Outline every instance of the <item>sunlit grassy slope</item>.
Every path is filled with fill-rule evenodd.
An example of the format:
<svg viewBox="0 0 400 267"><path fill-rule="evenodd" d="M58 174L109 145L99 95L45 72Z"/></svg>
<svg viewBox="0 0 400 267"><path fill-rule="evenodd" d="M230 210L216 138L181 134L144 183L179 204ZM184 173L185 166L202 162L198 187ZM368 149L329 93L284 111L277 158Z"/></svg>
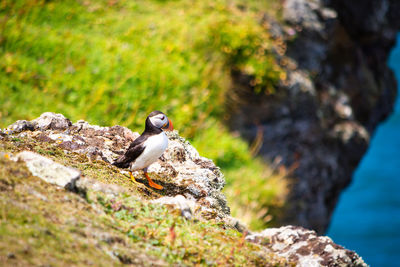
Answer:
<svg viewBox="0 0 400 267"><path fill-rule="evenodd" d="M0 266L163 266L292 266L285 260L255 244L245 241L245 235L233 229L228 225L214 219L207 220L197 217L193 220L186 220L181 216L180 211L148 202L138 190L130 190L112 195L89 189L80 195L57 188L32 175L23 162L14 162L0 153ZM30 138L5 138L0 140L0 149L13 154L28 149L32 150L67 166L73 166L81 171L84 179L95 179L105 182L100 188L118 184L127 188L136 186L114 168L102 161L93 161L88 163L85 156L74 153L65 153L63 149L55 145ZM152 199L160 196L156 193L147 195L146 199ZM113 177L112 182L109 178L110 173Z"/></svg>
<svg viewBox="0 0 400 267"><path fill-rule="evenodd" d="M240 215L254 227L264 226L263 219L268 208L282 205L279 196L283 194L284 184L279 177L270 175L270 171L259 161L251 157L246 143L239 138L231 135L220 122L224 109L224 97L229 91L231 84L230 74L232 69L238 69L253 76L256 89L269 90L279 79L281 72L270 51L274 43L261 20L263 9L271 8L272 3L265 6L254 1L211 1L207 0L197 1L67 0L63 1L25 0L0 0L0 127L4 127L18 119L32 119L46 111L60 112L72 120L84 119L93 124L108 125L119 124L140 132L143 128L143 122L148 113L156 109L164 111L173 120L175 128L184 136L190 139L203 156L210 157L222 168L228 182L226 190L234 215Z"/></svg>

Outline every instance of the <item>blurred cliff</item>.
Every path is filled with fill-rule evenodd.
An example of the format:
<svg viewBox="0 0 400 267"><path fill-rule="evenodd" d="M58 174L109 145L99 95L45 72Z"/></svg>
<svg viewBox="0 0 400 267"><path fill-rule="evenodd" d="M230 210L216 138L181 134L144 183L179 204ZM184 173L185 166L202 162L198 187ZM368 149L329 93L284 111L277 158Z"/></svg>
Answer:
<svg viewBox="0 0 400 267"><path fill-rule="evenodd" d="M393 74L386 64L388 56L395 43L397 33L400 28L400 20L397 15L400 11L400 4L396 1L329 1L285 0L282 7L283 20L288 24L271 23L273 32L284 41L287 50L280 59L280 63L287 71L288 79L278 87L276 94L266 95L256 94L251 88L251 77L240 72L233 72L235 92L232 98L230 126L232 130L237 130L257 148L258 154L263 156L269 162L278 161L288 168L293 168L293 186L290 192L287 209L282 218L284 222L300 225L317 230L322 233L328 226L332 212L340 193L349 183L354 170L368 147L370 138L379 123L391 113L396 96L396 82ZM267 22L272 19L266 16Z"/></svg>

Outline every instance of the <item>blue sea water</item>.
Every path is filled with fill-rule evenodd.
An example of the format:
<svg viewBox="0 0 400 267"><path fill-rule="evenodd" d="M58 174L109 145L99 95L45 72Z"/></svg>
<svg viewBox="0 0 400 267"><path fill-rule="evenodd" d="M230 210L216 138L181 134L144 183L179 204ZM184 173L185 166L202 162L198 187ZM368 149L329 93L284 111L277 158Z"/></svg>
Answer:
<svg viewBox="0 0 400 267"><path fill-rule="evenodd" d="M369 149L355 173L352 183L341 196L333 216L332 221L327 233L335 242L349 249L356 251L370 266L400 266L400 98L398 96L394 113L384 123L380 125L371 141ZM399 34L396 47L392 52L388 63L395 73L400 86L400 36Z"/></svg>

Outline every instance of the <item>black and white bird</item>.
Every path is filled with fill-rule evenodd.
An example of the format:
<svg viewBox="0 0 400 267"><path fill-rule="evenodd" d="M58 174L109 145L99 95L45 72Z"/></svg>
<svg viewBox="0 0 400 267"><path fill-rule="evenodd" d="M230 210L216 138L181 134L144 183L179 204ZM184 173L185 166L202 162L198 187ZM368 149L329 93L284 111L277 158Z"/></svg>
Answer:
<svg viewBox="0 0 400 267"><path fill-rule="evenodd" d="M165 114L159 111L152 111L146 119L144 132L136 139L132 142L126 152L112 164L121 168L129 168L130 172L130 176L133 181L136 182L132 174L132 171L143 170L150 186L157 189L162 189L162 186L153 182L147 173L147 168L161 157L168 145L168 138L163 130L173 130L172 122L169 120Z"/></svg>

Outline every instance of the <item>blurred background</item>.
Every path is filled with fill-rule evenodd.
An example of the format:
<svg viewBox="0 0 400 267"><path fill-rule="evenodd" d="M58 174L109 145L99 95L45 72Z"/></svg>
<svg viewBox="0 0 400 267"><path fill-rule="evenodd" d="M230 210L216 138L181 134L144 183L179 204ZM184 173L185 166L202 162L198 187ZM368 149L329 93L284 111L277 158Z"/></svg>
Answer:
<svg viewBox="0 0 400 267"><path fill-rule="evenodd" d="M316 38L312 31L327 31L337 23L333 10L306 4L308 10L318 10L320 17L304 16L310 21L292 19L291 24L286 25L291 10L298 15L305 11L289 4L294 2L341 3L346 1L274 1L238 0L195 1L67 0L61 1L39 0L0 0L0 129L18 120L31 120L48 111L61 113L74 122L80 119L103 126L121 125L142 133L144 119L152 110L162 110L173 121L174 127L197 148L202 156L210 158L222 169L227 183L224 190L233 216L238 217L253 230L282 224L291 185L298 182L295 171L301 163L302 154L289 144L290 157L279 154L280 143L273 148L278 153L269 158L267 138L274 116L292 114L322 121L321 128L334 128L336 122L355 121L366 128L366 134L372 133L377 123L390 113L391 105L371 124L366 109L380 105L353 88L376 77L367 69L371 65L379 65L373 59L364 63L362 53L375 55L371 47L363 47L360 53L341 27L333 33L338 49L330 53L327 60L351 77L356 76L344 93L332 92L341 87L336 84L325 84L324 80L342 80L336 69L323 69L314 59L329 53L322 49L318 40L311 45L301 38ZM368 151L354 175L354 181L340 199L327 233L337 243L356 251L372 266L391 266L399 260L400 236L397 231L400 225L400 197L397 191L399 187L400 145L397 136L400 131L400 110L398 100L395 111L389 119L378 128ZM229 113L242 99L243 82L256 103L260 99L268 98L269 104L260 104L261 109L250 125L242 122L242 117L255 115L248 109L235 109L236 116ZM316 222L323 230L329 222L330 212L336 203L336 197L348 182L336 181L340 185L329 188L335 193L325 192L330 198L321 200L328 207L324 222ZM320 128L298 125L299 129L281 138L283 142L289 139L313 143L313 139L302 140L302 133L320 133ZM391 54L389 64L400 78L400 47L396 47ZM364 147L357 148L359 156L348 168L335 158L347 178L364 152ZM380 91L387 83L378 83L378 88L364 89L373 95L385 94L392 97L389 93ZM343 145L333 138L320 141L336 149ZM304 101L306 95L316 94L320 94L317 102ZM308 191L325 190L323 179ZM300 56L286 51L290 44L300 52ZM336 169L309 170L309 172L341 172ZM347 116L349 106L362 108ZM235 130L234 119L242 124L241 132ZM390 45L375 41L376 46L391 49ZM272 103L278 103L285 107L272 110ZM358 58L349 64L344 58L352 56ZM290 128L296 120L288 122L281 121ZM309 203L297 201L298 207L303 207ZM250 129L254 135L246 136L246 129ZM332 38L320 35L324 42ZM307 216L313 218L313 206ZM351 37L360 35L348 31ZM296 93L296 98L286 101ZM286 16L282 8L286 4ZM281 131L271 132L279 136ZM291 88L287 93L283 88Z"/></svg>
<svg viewBox="0 0 400 267"><path fill-rule="evenodd" d="M275 175L270 168L252 156L248 143L235 134L230 133L222 122L225 108L225 96L231 88L230 72L232 68L244 70L256 76L259 85L270 88L280 80L281 71L270 51L275 42L258 22L258 10L278 10L272 7L279 2L235 1L228 5L226 1L86 1L82 0L50 1L38 0L30 1L1 1L0 80L0 124L3 128L19 119L32 120L47 111L61 113L74 122L81 119L103 126L121 125L141 133L144 127L143 121L152 110L161 110L168 115L181 135L190 140L203 156L210 158L223 169L227 182L225 192L229 197L233 214L241 217L255 228L263 227L273 218L267 214L268 209L282 207L286 185L280 175ZM247 12L243 12L235 6L245 2L251 7Z"/></svg>

